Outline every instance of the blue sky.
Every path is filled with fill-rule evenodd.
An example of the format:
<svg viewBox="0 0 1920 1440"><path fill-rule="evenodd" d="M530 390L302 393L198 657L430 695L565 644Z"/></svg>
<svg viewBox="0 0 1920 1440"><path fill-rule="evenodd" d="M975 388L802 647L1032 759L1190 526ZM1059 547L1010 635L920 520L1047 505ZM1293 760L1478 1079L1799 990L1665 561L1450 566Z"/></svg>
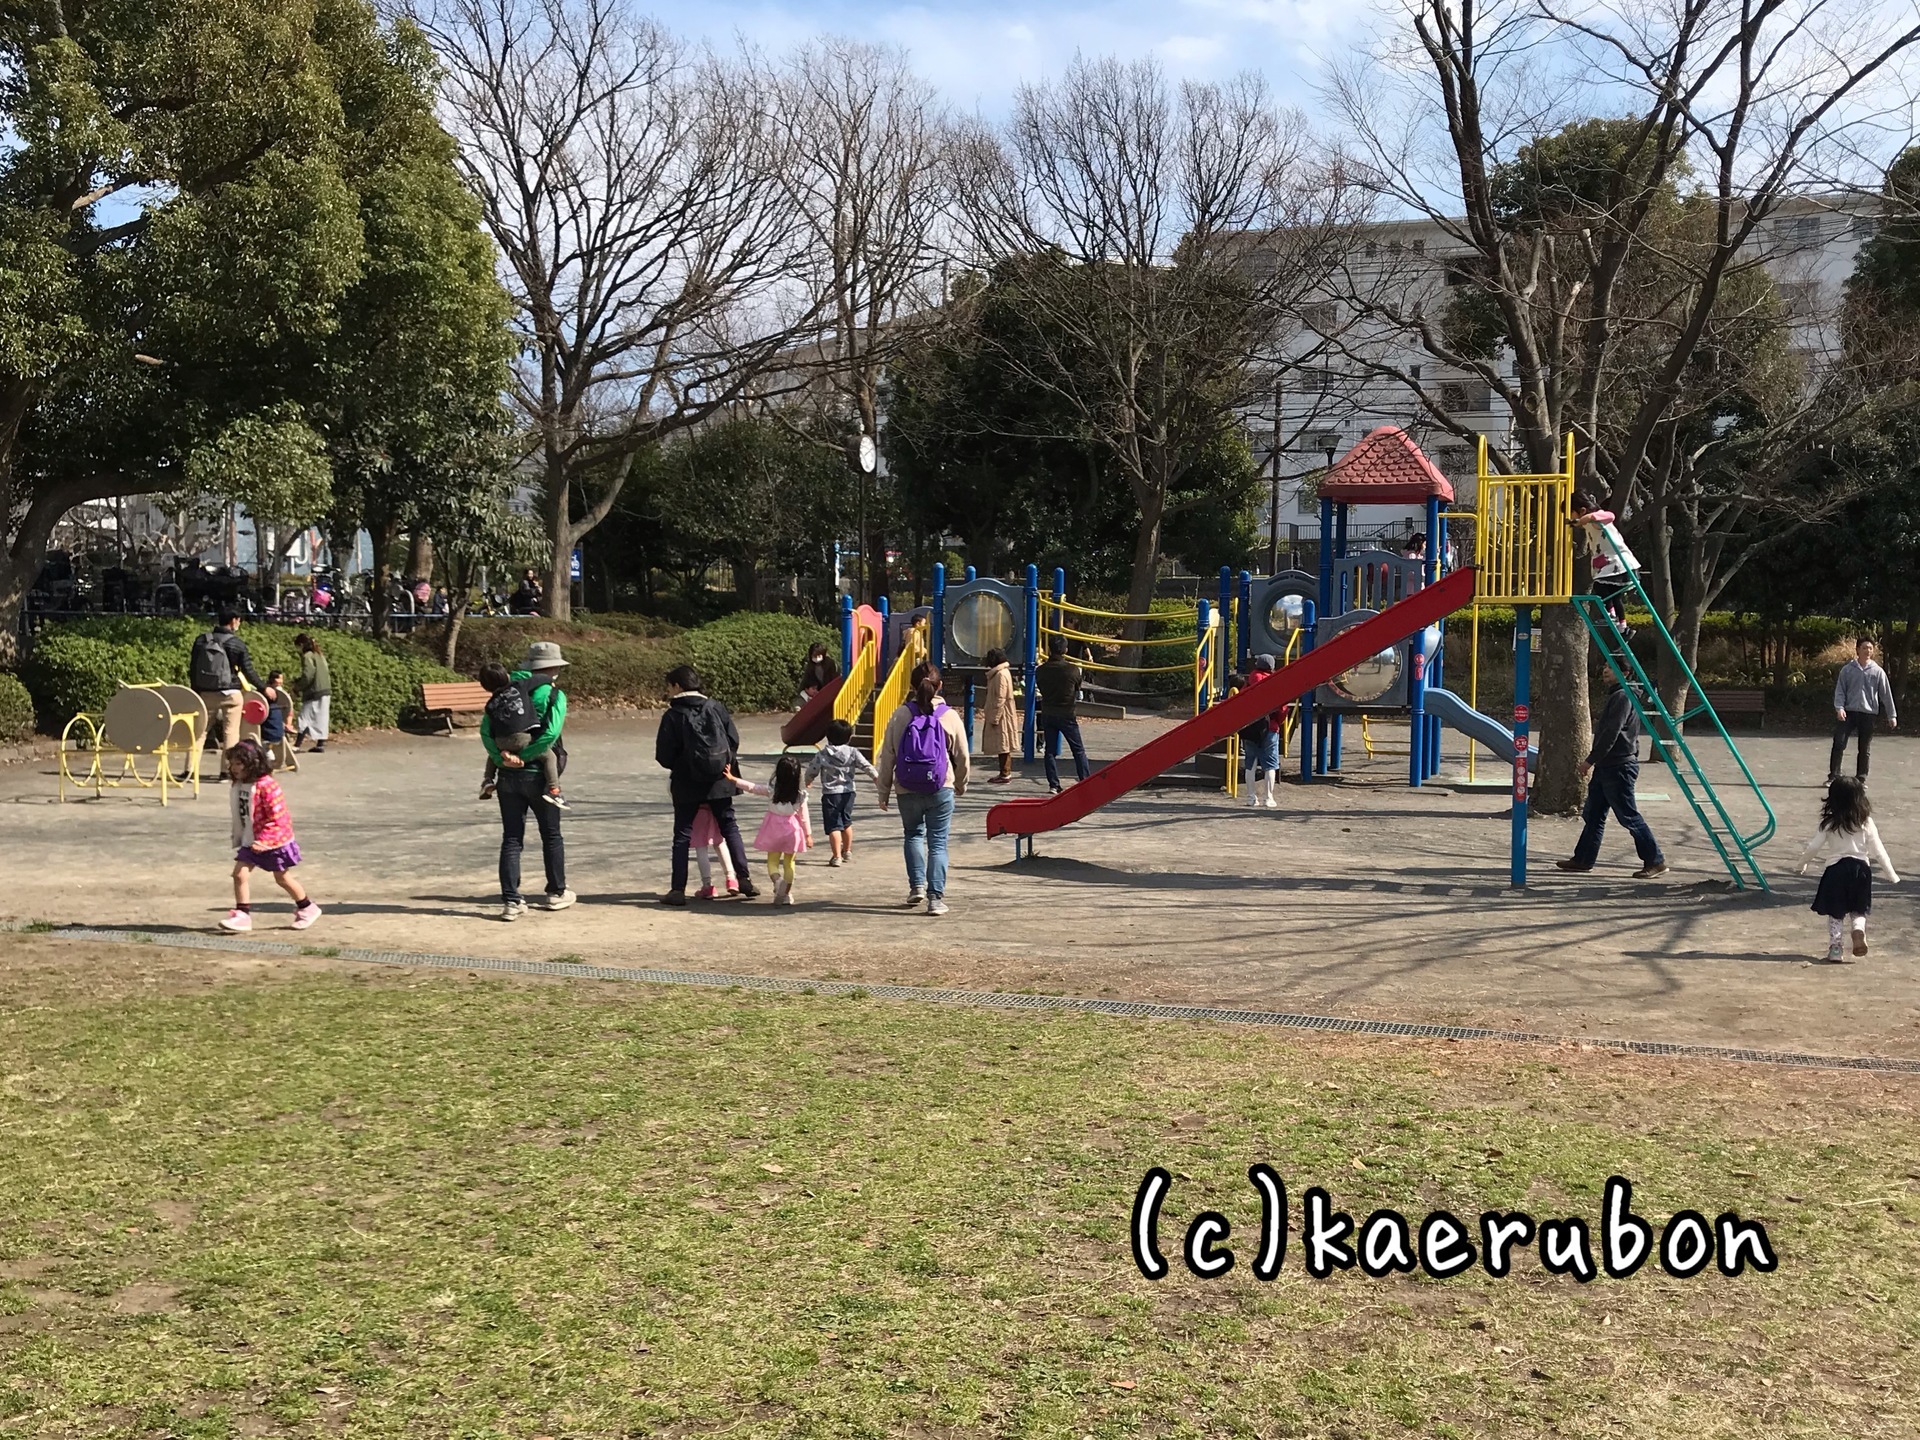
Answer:
<svg viewBox="0 0 1920 1440"><path fill-rule="evenodd" d="M1018 83L1056 73L1079 51L1132 58L1153 53L1175 77L1211 78L1250 68L1264 71L1282 100L1308 107L1323 57L1344 51L1378 19L1367 0L1111 0L1107 4L1072 0L900 3L883 0L828 0L815 4L761 0L658 0L651 12L677 33L726 45L736 34L776 52L810 35L831 32L904 47L911 53L916 69L939 86L956 108L998 116Z"/></svg>

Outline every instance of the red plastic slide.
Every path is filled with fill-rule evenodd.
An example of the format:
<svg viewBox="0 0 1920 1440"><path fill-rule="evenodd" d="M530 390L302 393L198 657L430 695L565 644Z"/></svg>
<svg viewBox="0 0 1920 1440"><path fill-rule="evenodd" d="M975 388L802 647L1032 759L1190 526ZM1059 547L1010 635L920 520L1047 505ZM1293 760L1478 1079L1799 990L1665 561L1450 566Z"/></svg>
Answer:
<svg viewBox="0 0 1920 1440"><path fill-rule="evenodd" d="M1054 796L1006 801L991 808L987 817L987 836L1040 834L1079 819L1309 691L1470 603L1475 593L1476 572L1470 567L1458 570L1288 664L1263 681L1226 699Z"/></svg>
<svg viewBox="0 0 1920 1440"><path fill-rule="evenodd" d="M825 738L827 724L833 717L833 707L844 682L844 676L837 676L815 692L805 705L784 724L781 731L783 746L813 745Z"/></svg>

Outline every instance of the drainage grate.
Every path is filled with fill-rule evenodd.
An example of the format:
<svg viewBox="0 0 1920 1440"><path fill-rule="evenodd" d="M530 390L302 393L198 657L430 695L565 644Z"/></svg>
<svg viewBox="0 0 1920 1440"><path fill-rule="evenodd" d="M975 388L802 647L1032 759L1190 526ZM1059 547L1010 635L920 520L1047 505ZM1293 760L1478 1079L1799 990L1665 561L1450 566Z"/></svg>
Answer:
<svg viewBox="0 0 1920 1440"><path fill-rule="evenodd" d="M1217 1022L1357 1034L1431 1039L1488 1040L1550 1046L1583 1045L1616 1052L1661 1057L1731 1061L1803 1068L1843 1069L1920 1075L1920 1059L1830 1055L1693 1044L1561 1036L1548 1033L1043 994L1025 994L632 967L603 966L377 950L343 946L319 947L219 935L104 930L63 926L48 933L60 939L148 943L167 947L300 957L321 951L326 957L393 966L499 972L596 980L831 996L862 995L875 998L1018 1011L1078 1012L1123 1017Z"/></svg>

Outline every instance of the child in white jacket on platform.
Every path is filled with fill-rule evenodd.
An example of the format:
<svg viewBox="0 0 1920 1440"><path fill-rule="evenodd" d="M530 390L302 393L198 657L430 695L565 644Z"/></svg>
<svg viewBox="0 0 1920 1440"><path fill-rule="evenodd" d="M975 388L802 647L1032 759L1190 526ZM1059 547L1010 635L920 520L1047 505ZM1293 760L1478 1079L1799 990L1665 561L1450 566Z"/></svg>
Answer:
<svg viewBox="0 0 1920 1440"><path fill-rule="evenodd" d="M1854 957L1867 954L1866 919L1870 910L1873 869L1878 868L1889 883L1898 883L1899 878L1882 843L1863 784L1855 779L1840 776L1829 783L1819 827L1804 849L1798 873L1804 874L1816 860L1826 863L1811 909L1828 918L1829 937L1828 962L1845 963L1843 939L1850 929Z"/></svg>

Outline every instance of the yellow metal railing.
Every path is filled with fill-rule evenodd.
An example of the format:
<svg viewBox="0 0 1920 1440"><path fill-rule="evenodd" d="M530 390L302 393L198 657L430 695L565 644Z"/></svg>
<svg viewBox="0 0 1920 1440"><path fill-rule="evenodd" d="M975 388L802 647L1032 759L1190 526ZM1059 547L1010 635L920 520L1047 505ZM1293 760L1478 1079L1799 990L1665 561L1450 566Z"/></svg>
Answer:
<svg viewBox="0 0 1920 1440"><path fill-rule="evenodd" d="M1479 440L1475 548L1479 577L1476 603L1531 605L1569 602L1573 584L1574 535L1571 522L1574 484L1574 439L1567 435L1564 471L1551 474L1496 474L1489 471L1487 439Z"/></svg>
<svg viewBox="0 0 1920 1440"><path fill-rule="evenodd" d="M1057 639L1115 648L1180 646L1191 643L1191 631L1174 636L1131 640L1076 627L1068 622L1072 615L1111 621L1136 621L1192 625L1197 619L1197 608L1148 613L1110 612L1080 606L1044 593L1038 597L1039 649L1043 655L1049 648L1048 641ZM1095 660L1089 655L1076 661L1083 669L1103 673L1140 675L1176 672L1187 668L1185 659L1172 664L1127 666Z"/></svg>
<svg viewBox="0 0 1920 1440"><path fill-rule="evenodd" d="M878 646L870 641L863 645L847 673L834 705L834 717L857 726L874 689L877 672Z"/></svg>
<svg viewBox="0 0 1920 1440"><path fill-rule="evenodd" d="M877 759L887 723L895 711L907 698L912 670L929 656L928 626L924 619L915 622L909 630L900 653L880 689L874 705L874 721L871 758Z"/></svg>

